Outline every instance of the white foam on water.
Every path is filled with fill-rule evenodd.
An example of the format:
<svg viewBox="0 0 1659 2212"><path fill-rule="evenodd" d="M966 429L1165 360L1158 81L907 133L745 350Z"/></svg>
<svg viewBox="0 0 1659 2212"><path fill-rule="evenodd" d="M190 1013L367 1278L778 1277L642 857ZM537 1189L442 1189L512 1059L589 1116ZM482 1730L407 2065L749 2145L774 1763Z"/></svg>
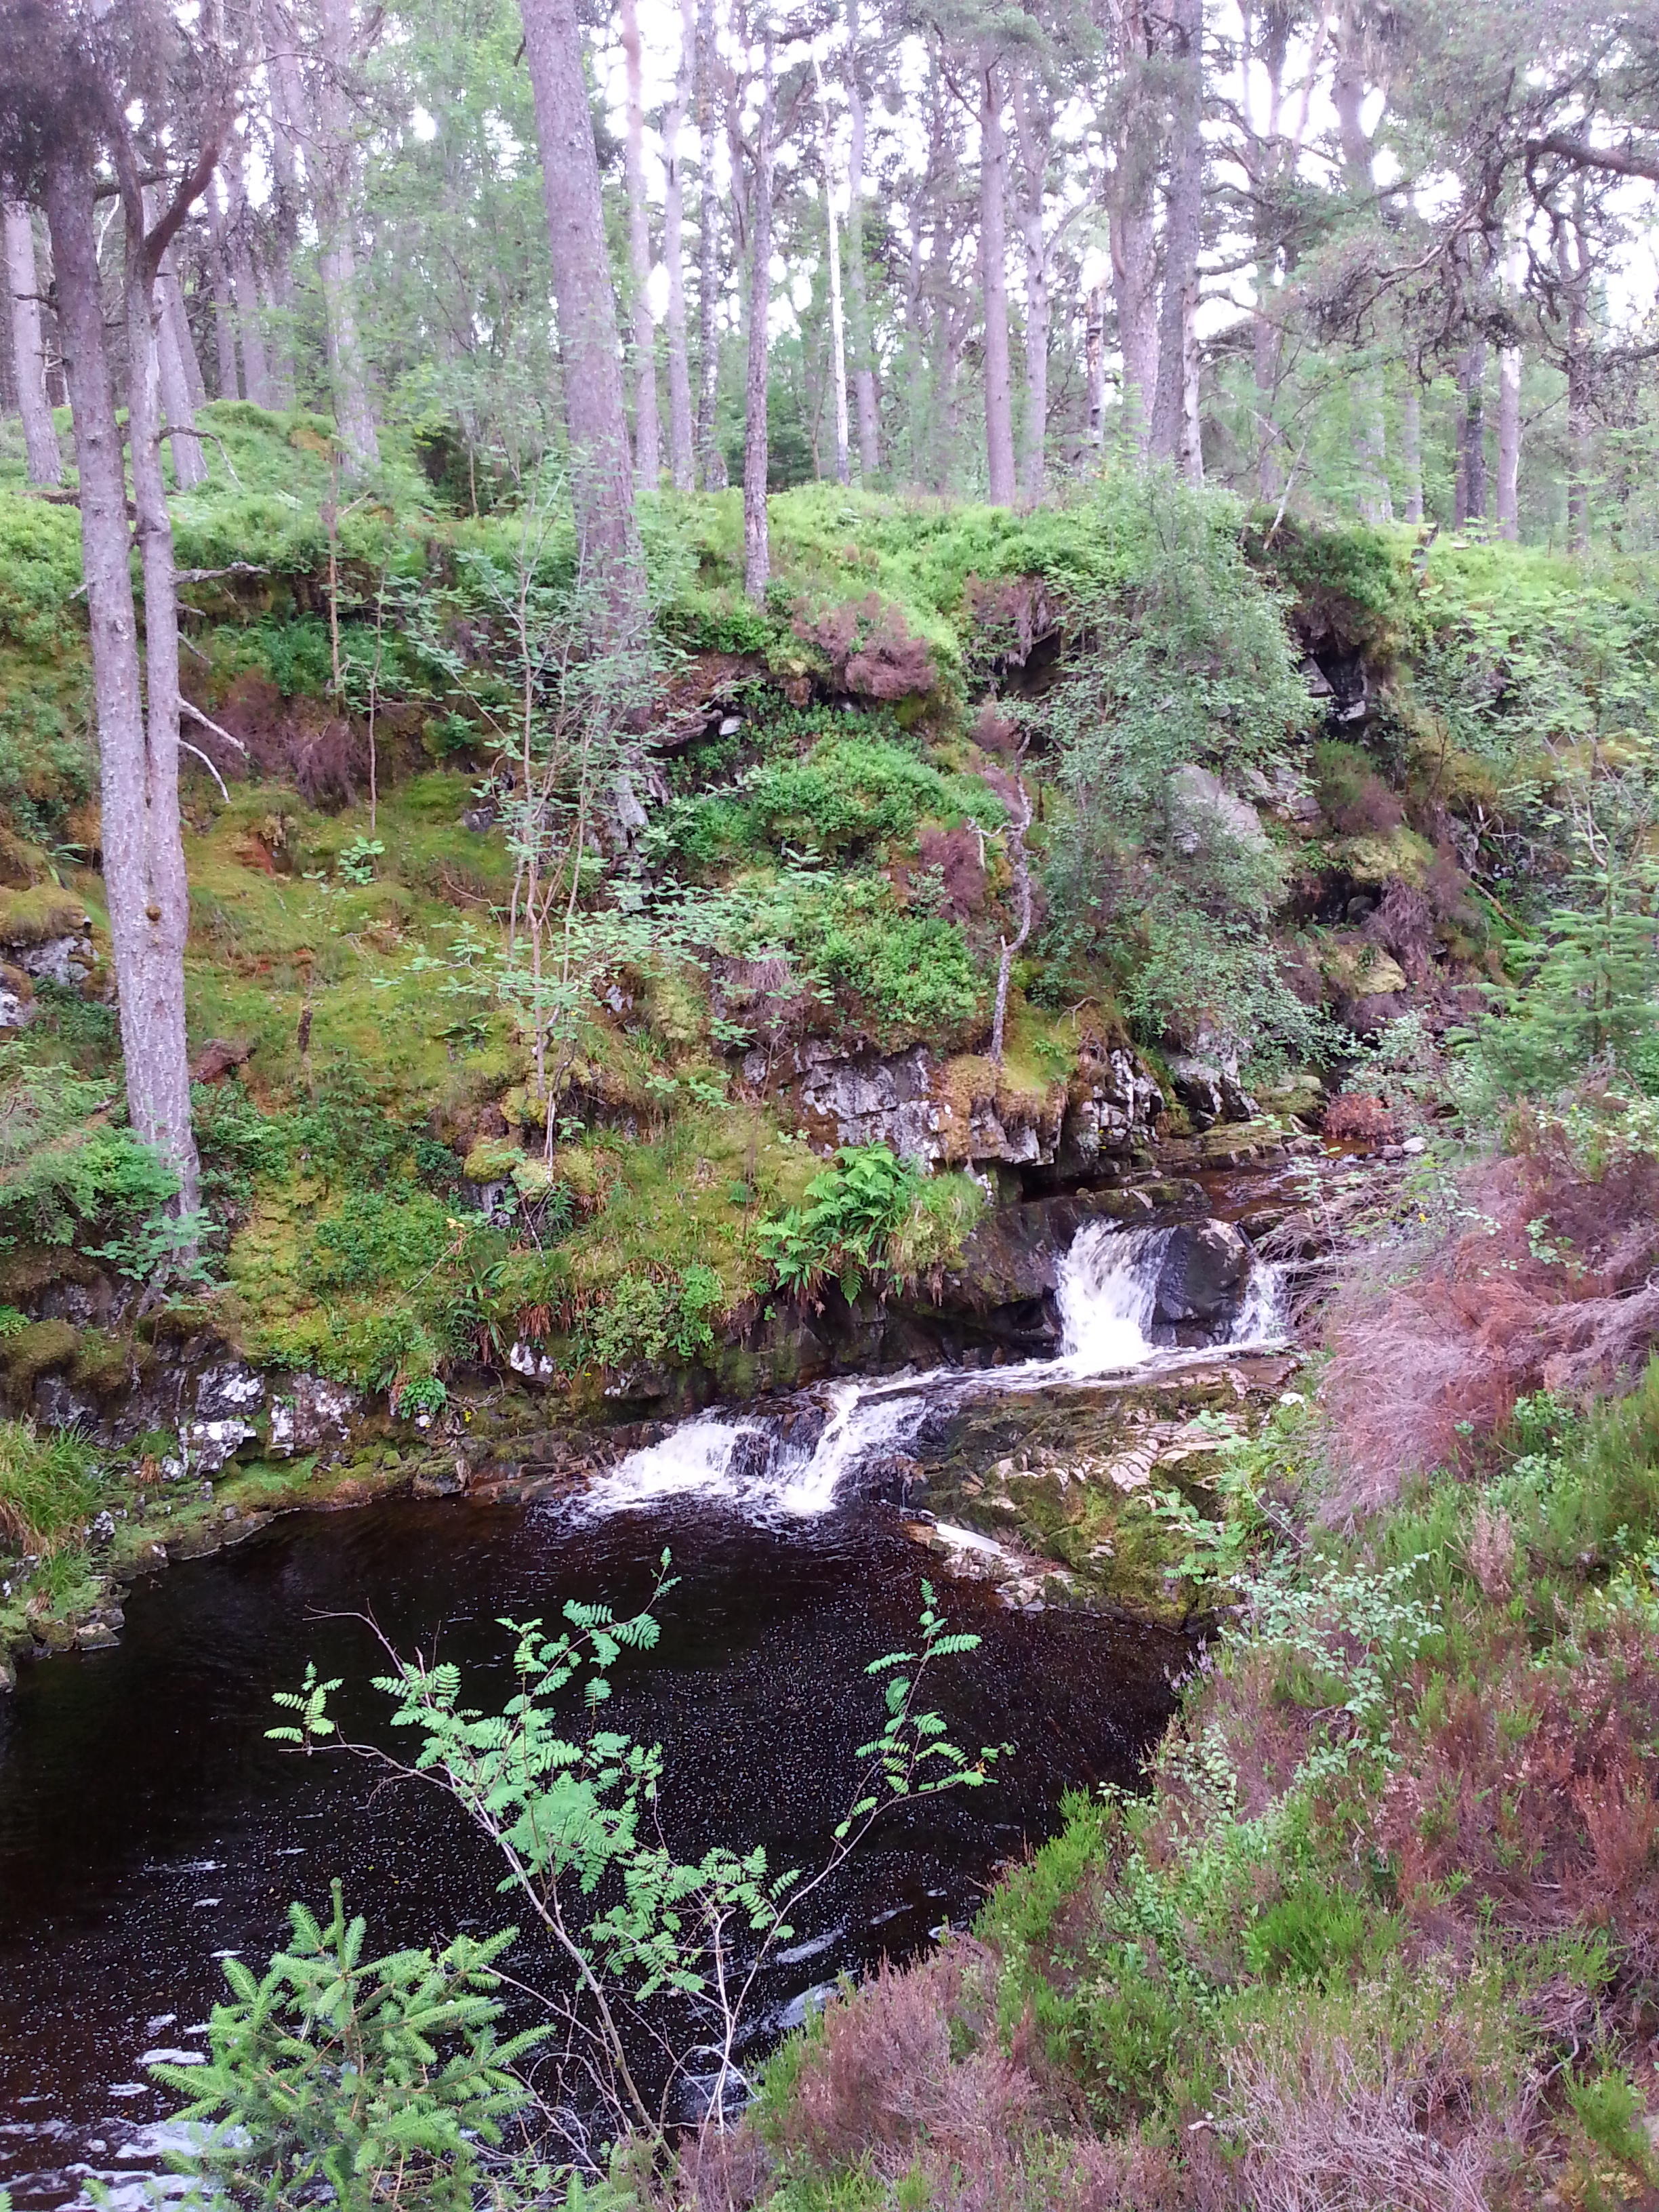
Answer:
<svg viewBox="0 0 1659 2212"><path fill-rule="evenodd" d="M1055 1290L1063 1335L1059 1356L976 1370L947 1367L881 1381L843 1380L826 1386L821 1395L827 1419L809 1443L803 1421L787 1436L758 1416L696 1415L655 1443L636 1449L594 1480L574 1510L600 1517L688 1497L726 1504L756 1520L815 1519L833 1509L848 1476L878 1453L905 1444L915 1436L932 1400L939 1395L1020 1392L1128 1374L1146 1366L1184 1364L1212 1357L1216 1346L1177 1352L1152 1341L1158 1278L1174 1231L1085 1222L1060 1262ZM1231 1349L1282 1342L1285 1326L1277 1271L1256 1261L1239 1311L1223 1341ZM956 1530L945 1540L994 1545Z"/></svg>

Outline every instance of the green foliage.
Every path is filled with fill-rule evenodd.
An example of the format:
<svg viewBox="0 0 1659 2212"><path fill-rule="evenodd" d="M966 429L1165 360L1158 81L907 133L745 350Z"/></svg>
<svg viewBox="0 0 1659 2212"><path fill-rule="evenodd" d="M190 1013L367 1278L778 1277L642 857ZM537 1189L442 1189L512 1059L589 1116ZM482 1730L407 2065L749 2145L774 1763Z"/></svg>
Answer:
<svg viewBox="0 0 1659 2212"><path fill-rule="evenodd" d="M215 2005L210 2018L210 2061L198 2068L153 2062L155 2078L189 2100L178 2117L186 2124L207 2123L198 2145L174 2155L176 2166L230 2201L270 2212L298 2212L324 2190L340 2212L374 2212L389 2206L456 2212L473 2206L484 2148L501 2143L501 2122L529 2102L531 2093L514 2069L549 2033L538 2027L499 2041L496 1960L515 1937L510 1928L482 1942L460 1935L439 1951L410 1949L366 1960L363 1917L346 1918L339 1881L333 1881L330 1917L322 1922L299 1902L289 1907L293 1939L258 1978L234 1957L224 1962L234 2001Z"/></svg>
<svg viewBox="0 0 1659 2212"><path fill-rule="evenodd" d="M884 1682L882 1726L858 1751L858 1778L827 1863L815 1876L770 1871L764 1850L715 1845L694 1864L678 1861L664 1843L655 1807L665 1770L662 1749L600 1724L620 1659L654 1650L661 1633L654 1608L672 1585L665 1552L650 1603L625 1620L603 1604L567 1600L556 1634L538 1619L501 1622L514 1638L514 1692L499 1711L464 1704L462 1672L453 1663L402 1659L374 1685L393 1702L392 1723L420 1739L410 1771L430 1777L501 1856L504 1890L528 1910L575 1992L553 2003L571 2033L554 2069L612 2097L615 2116L660 2148L663 2124L635 2087L618 2021L629 2008L652 2006L651 2034L661 2044L665 2021L687 2023L688 2047L717 2057L712 2109L721 2117L747 2006L769 1952L793 1933L786 1913L827 1878L894 1804L984 1783L997 1751L970 1756L950 1741L942 1717L922 1705L921 1689L933 1665L976 1649L978 1638L950 1632L927 1583L915 1646L878 1658L866 1671ZM321 2154L312 2133L290 2154L280 2106L269 2117L258 2094L263 2053L243 2060L233 2041L266 1989L241 1969L232 1979L243 2005L227 2020L219 2075L204 2084L188 2074L163 2078L199 2098L196 2110L240 2111L247 2135L235 2148L268 2168L278 2154L313 2160ZM428 2129L443 2155L455 2155L444 2105L432 2112L402 2066L405 2025L394 1987L387 2038L360 2033L349 2053L360 2112L391 2111ZM309 1666L302 1686L276 1698L295 1718L269 1733L307 1752L337 1736L326 1705L338 1681L320 1681ZM345 1931L337 1889L335 1926L325 1944L302 1930L301 1960L331 1954L320 1984L329 2000L310 2008L331 2022L357 2013L337 1994L362 1938ZM456 2080L506 2094L495 2075L532 2038L503 2048L463 2046ZM275 1960L270 2008L296 1986L293 1960ZM506 1938L465 1954L471 1972L485 1972ZM419 1954L422 1993L450 1994L428 1980L443 1965ZM488 2008L444 2024L484 2031L495 2013ZM346 2053L325 2059L337 2082ZM385 1762L368 1746L345 1746Z"/></svg>
<svg viewBox="0 0 1659 2212"><path fill-rule="evenodd" d="M1626 871L1610 864L1578 879L1579 903L1558 907L1551 915L1542 940L1519 955L1527 974L1505 1010L1486 1018L1471 1037L1476 1081L1468 1097L1474 1109L1520 1097L1552 1097L1589 1076L1635 1077L1645 1090L1659 1092L1659 968L1650 870Z"/></svg>
<svg viewBox="0 0 1659 2212"><path fill-rule="evenodd" d="M727 1295L719 1273L708 1265L694 1262L681 1269L657 1273L628 1271L613 1284L603 1303L589 1312L576 1335L580 1351L600 1367L619 1370L637 1363L654 1364L670 1354L687 1362L714 1348L714 1324L725 1308Z"/></svg>
<svg viewBox="0 0 1659 2212"><path fill-rule="evenodd" d="M946 775L891 739L833 737L818 744L805 760L763 763L744 772L733 789L676 800L653 826L653 836L663 853L679 853L704 867L726 856L791 850L823 860L866 854L885 841L907 839L924 816L974 819L990 830L1000 825L1006 811L988 787L969 778Z"/></svg>
<svg viewBox="0 0 1659 2212"><path fill-rule="evenodd" d="M301 1261L301 1275L307 1287L325 1297L386 1285L410 1287L422 1275L429 1275L453 1245L453 1235L445 1206L428 1193L358 1191L319 1218L309 1235Z"/></svg>
<svg viewBox="0 0 1659 2212"><path fill-rule="evenodd" d="M805 961L884 1026L890 1046L908 1036L944 1041L973 1029L988 998L986 974L975 962L961 925L943 919L896 912L890 888L883 878L846 878L803 918L799 938Z"/></svg>
<svg viewBox="0 0 1659 2212"><path fill-rule="evenodd" d="M98 1468L90 1445L74 1430L55 1430L43 1436L30 1421L0 1420L0 1534L23 1553L44 1556L79 1534L81 1524L95 1510L98 1495Z"/></svg>
<svg viewBox="0 0 1659 2212"><path fill-rule="evenodd" d="M386 847L382 841L359 835L340 851L337 860L337 872L345 881L359 884L373 882L376 874L375 862L385 855Z"/></svg>
<svg viewBox="0 0 1659 2212"><path fill-rule="evenodd" d="M868 1276L884 1263L889 1239L908 1216L921 1182L917 1170L896 1157L885 1144L842 1148L832 1166L809 1183L802 1202L761 1224L758 1242L781 1288L792 1295L811 1296L826 1279L835 1279L848 1300L856 1298Z"/></svg>
<svg viewBox="0 0 1659 2212"><path fill-rule="evenodd" d="M113 1104L107 1084L79 1079L60 1066L21 1066L0 1088L0 1246L23 1239L52 1244L85 1243L91 1234L102 1233L107 1242L94 1255L112 1257L124 1272L143 1279L167 1249L178 1249L181 1226L187 1243L203 1233L199 1221L183 1225L165 1212L179 1188L177 1175L127 1128L113 1126L104 1117Z"/></svg>

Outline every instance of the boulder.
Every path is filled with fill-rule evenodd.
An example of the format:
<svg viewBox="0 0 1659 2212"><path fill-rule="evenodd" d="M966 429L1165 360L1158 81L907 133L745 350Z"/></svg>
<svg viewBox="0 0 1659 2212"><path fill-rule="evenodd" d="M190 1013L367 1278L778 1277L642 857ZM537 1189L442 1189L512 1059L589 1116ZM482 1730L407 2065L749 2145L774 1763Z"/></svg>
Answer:
<svg viewBox="0 0 1659 2212"><path fill-rule="evenodd" d="M1256 1103L1238 1080L1236 1060L1231 1066L1222 1058L1208 1059L1194 1054L1172 1054L1167 1062L1176 1093L1198 1129L1208 1128L1218 1121L1243 1121L1252 1119L1257 1111Z"/></svg>
<svg viewBox="0 0 1659 2212"><path fill-rule="evenodd" d="M1155 1294L1158 1317L1171 1324L1196 1323L1214 1326L1231 1320L1240 1307L1249 1278L1253 1259L1249 1243L1235 1226L1212 1219L1176 1227L1171 1233L1162 1261Z"/></svg>
<svg viewBox="0 0 1659 2212"><path fill-rule="evenodd" d="M1173 770L1166 785L1171 825L1178 845L1190 855L1218 835L1235 844L1264 850L1269 843L1255 806L1228 789L1212 773L1194 763Z"/></svg>

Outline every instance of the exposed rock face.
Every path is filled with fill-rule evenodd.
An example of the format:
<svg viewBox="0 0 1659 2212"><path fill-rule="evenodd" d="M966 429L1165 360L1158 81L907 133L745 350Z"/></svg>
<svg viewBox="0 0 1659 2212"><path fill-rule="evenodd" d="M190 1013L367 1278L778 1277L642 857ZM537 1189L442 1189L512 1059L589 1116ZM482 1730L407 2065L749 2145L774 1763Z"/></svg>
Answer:
<svg viewBox="0 0 1659 2212"><path fill-rule="evenodd" d="M1194 763L1176 769L1168 779L1169 808L1177 842L1190 854L1218 835L1235 844L1264 850L1268 842L1255 806L1226 788L1211 772Z"/></svg>
<svg viewBox="0 0 1659 2212"><path fill-rule="evenodd" d="M940 1065L922 1044L895 1056L846 1056L822 1041L808 1040L794 1054L803 1118L820 1149L880 1142L920 1165L998 1164L1050 1167L1080 1176L1151 1140L1153 1122L1165 1107L1158 1085L1129 1050L1085 1041L1070 1084L1054 1083L1041 1097L1008 1096L989 1063L963 1060Z"/></svg>
<svg viewBox="0 0 1659 2212"><path fill-rule="evenodd" d="M1230 1060L1218 1055L1212 1058L1194 1054L1171 1055L1168 1063L1176 1091L1197 1128L1205 1129L1219 1121L1243 1121L1252 1119L1259 1109L1238 1080L1236 1055Z"/></svg>
<svg viewBox="0 0 1659 2212"><path fill-rule="evenodd" d="M82 917L83 927L76 933L52 938L41 943L0 948L0 956L36 981L47 981L64 989L78 988L95 966L95 956L90 935L90 917Z"/></svg>

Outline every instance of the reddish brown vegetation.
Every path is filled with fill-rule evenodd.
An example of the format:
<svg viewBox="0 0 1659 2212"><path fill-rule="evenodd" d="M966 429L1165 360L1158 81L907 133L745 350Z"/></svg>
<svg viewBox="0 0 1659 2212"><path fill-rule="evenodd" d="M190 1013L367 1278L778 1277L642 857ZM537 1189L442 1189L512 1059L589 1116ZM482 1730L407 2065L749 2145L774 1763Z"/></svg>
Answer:
<svg viewBox="0 0 1659 2212"><path fill-rule="evenodd" d="M1659 1163L1637 1160L1591 1181L1546 1147L1490 1164L1464 1179L1462 1195L1474 1224L1424 1256L1414 1272L1368 1279L1356 1273L1334 1305L1326 1327L1332 1358L1321 1393L1332 1418L1334 1449L1343 1480L1326 1509L1328 1517L1349 1521L1392 1499L1407 1478L1451 1461L1466 1438L1483 1437L1506 1418L1519 1395L1542 1388L1569 1394L1607 1388L1638 1368L1659 1338L1659 1287L1648 1279L1659 1259ZM1535 1258L1534 1223L1564 1259Z"/></svg>
<svg viewBox="0 0 1659 2212"><path fill-rule="evenodd" d="M930 646L908 634L900 611L872 592L861 602L835 607L808 625L797 624L797 633L827 657L838 690L856 696L884 702L930 692L936 679Z"/></svg>
<svg viewBox="0 0 1659 2212"><path fill-rule="evenodd" d="M1404 818L1404 806L1401 797L1374 773L1368 773L1330 799L1327 806L1334 825L1343 835L1352 836L1387 833L1399 825Z"/></svg>
<svg viewBox="0 0 1659 2212"><path fill-rule="evenodd" d="M1040 576L987 580L969 575L964 582L964 599L975 626L974 647L977 656L1006 666L1024 667L1036 642L1053 636L1060 626L1058 611Z"/></svg>
<svg viewBox="0 0 1659 2212"><path fill-rule="evenodd" d="M942 886L940 911L946 918L961 921L977 915L984 908L987 886L986 871L981 859L979 841L971 827L962 825L950 830L924 827L918 835L918 867L921 870L939 870Z"/></svg>
<svg viewBox="0 0 1659 2212"><path fill-rule="evenodd" d="M1397 1141L1399 1133L1396 1121L1382 1100L1368 1093L1344 1092L1329 1103L1322 1119L1322 1133L1333 1142L1376 1145Z"/></svg>
<svg viewBox="0 0 1659 2212"><path fill-rule="evenodd" d="M1574 1924L1605 1929L1615 1943L1626 1976L1650 1980L1659 1966L1659 1655L1637 1622L1616 1616L1571 1667L1542 1674L1519 1643L1503 1669L1459 1692L1433 1725L1396 1731L1402 1764L1387 1789L1378 1841L1397 1856L1401 1895L1415 1917L1444 1940L1448 1916L1466 1927L1489 1917L1529 1936Z"/></svg>

